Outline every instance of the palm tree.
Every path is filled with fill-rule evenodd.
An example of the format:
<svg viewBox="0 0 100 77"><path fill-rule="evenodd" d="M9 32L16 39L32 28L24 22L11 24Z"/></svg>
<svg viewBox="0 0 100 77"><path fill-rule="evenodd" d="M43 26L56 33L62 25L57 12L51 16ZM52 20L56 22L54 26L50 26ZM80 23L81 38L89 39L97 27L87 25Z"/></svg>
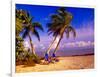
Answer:
<svg viewBox="0 0 100 77"><path fill-rule="evenodd" d="M72 32L73 32L73 36L76 37L76 33L73 27L69 25L71 24L70 23L73 17L71 13L67 12L63 6L62 8L61 8L57 10L57 14L55 14L51 15L51 19L52 21L51 22L47 24L48 29L48 33L51 34L53 34L53 38L54 36L55 38L51 44L48 50L46 51L45 56L45 60L48 60L48 54L50 50L50 49L52 46L57 37L60 37L56 47L52 55L52 57L56 57L55 54L63 37L64 33L65 33L67 38L69 38L69 33Z"/></svg>
<svg viewBox="0 0 100 77"><path fill-rule="evenodd" d="M37 29L39 29L43 31L42 25L38 22L33 22L32 19L33 21L33 17L30 16L29 12L22 10L20 10L20 13L21 17L19 17L23 20L23 24L22 37L24 38L28 37L30 42L31 50L34 57L36 60L38 58L34 50L32 39L31 35L35 35L38 39L40 41L39 33L38 33Z"/></svg>

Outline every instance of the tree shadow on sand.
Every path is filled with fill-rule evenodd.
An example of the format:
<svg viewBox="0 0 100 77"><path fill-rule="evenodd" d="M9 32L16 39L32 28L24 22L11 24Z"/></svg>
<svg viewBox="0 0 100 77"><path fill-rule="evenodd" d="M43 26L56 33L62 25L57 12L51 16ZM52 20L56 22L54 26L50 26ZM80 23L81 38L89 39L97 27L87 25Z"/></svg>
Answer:
<svg viewBox="0 0 100 77"><path fill-rule="evenodd" d="M22 65L24 67L22 68L27 67L31 67L36 65L36 62L31 60L29 61L30 60L26 61L27 60L23 61L25 60L21 61L16 61L16 66L18 66Z"/></svg>

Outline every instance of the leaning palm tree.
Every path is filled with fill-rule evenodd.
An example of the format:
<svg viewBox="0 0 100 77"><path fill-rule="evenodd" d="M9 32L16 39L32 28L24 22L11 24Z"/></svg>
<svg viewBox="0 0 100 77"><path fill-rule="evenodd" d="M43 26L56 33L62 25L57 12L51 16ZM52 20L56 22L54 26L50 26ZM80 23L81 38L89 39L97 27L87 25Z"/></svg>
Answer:
<svg viewBox="0 0 100 77"><path fill-rule="evenodd" d="M29 12L22 10L20 10L20 13L21 17L19 17L23 20L23 24L22 37L24 38L28 37L30 42L31 50L31 51L33 55L36 60L35 59L35 62L38 58L36 54L34 49L31 35L35 35L38 39L40 41L39 33L38 33L37 29L39 29L43 31L42 25L38 22L33 22L33 17L30 16Z"/></svg>
<svg viewBox="0 0 100 77"><path fill-rule="evenodd" d="M51 47L52 49L53 44L57 38L58 36L59 38L59 40L55 49L52 55L52 57L56 58L56 55L55 54L63 37L65 32L67 38L69 38L69 33L72 32L74 37L76 37L76 33L73 27L69 25L71 24L70 23L73 17L71 13L67 12L63 6L62 8L61 8L57 10L57 14L55 14L51 15L51 22L47 24L48 30L48 34L53 34L54 39L47 51L46 50L45 56L45 60L48 61L49 56L48 55L50 51Z"/></svg>

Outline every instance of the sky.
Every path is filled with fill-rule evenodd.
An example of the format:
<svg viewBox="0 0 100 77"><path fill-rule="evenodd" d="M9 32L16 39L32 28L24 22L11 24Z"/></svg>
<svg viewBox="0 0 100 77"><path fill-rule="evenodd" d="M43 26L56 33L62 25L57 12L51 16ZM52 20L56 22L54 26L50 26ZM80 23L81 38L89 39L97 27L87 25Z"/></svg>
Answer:
<svg viewBox="0 0 100 77"><path fill-rule="evenodd" d="M58 55L62 53L66 53L66 55L70 54L70 55L74 53L75 55L83 53L85 54L88 53L93 53L94 51L94 9L92 8L86 8L76 7L78 8L74 7L66 7L66 11L70 12L73 16L73 18L70 24L70 25L74 27L76 31L76 36L77 34L76 38L73 38L71 34L70 33L70 37L71 38L67 39L65 34L60 44L58 51L59 54ZM46 25L49 21L50 23L50 16L51 14L55 14L57 13L56 10L59 9L59 6L50 6L36 5L32 5L20 4L16 4L16 9L22 9L28 11L29 11L30 15L34 17L33 22L37 21L41 23L44 29L44 32L43 32L39 30L38 30L40 37L40 43L37 39L33 34L32 38L34 45L36 51L42 53L40 54L44 54L41 52L45 52L49 46L53 39L52 35L48 36L47 32L47 28ZM26 38L24 43L25 47L30 47L28 37ZM56 45L58 41L57 39L56 42L55 42L53 47L51 51L52 52L56 46ZM67 52L67 53L65 52L66 50Z"/></svg>

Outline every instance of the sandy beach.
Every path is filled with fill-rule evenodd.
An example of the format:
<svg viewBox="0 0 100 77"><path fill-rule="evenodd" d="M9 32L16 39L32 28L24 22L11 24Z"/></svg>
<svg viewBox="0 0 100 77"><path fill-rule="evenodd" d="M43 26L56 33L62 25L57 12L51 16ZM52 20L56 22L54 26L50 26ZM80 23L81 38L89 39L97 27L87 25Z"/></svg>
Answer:
<svg viewBox="0 0 100 77"><path fill-rule="evenodd" d="M17 65L16 68L16 73L32 72L38 72L53 71L68 70L84 69L90 69L94 68L94 55L87 55L83 56L73 56L63 57L59 57L57 58L61 61L55 63L51 63L47 65L41 64L37 64L28 66L24 65Z"/></svg>

